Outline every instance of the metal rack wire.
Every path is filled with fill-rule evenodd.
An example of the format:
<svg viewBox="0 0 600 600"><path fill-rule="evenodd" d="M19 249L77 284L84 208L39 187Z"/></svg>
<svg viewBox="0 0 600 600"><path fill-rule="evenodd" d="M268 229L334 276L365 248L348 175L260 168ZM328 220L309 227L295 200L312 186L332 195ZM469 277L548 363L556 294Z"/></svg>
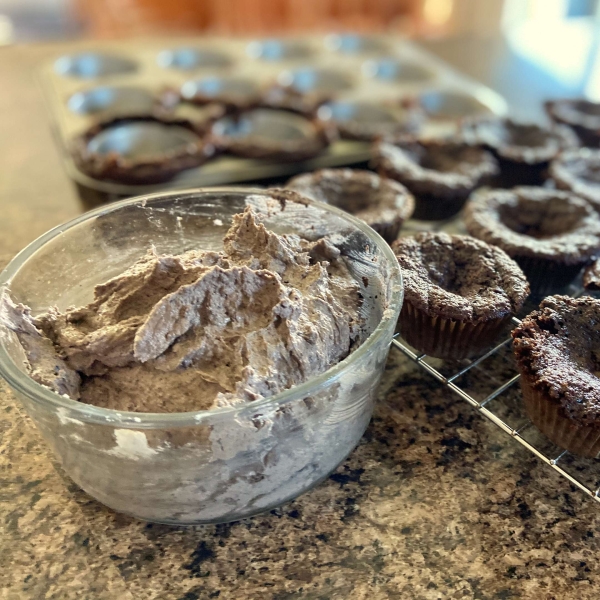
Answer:
<svg viewBox="0 0 600 600"><path fill-rule="evenodd" d="M600 467L597 461L575 457L568 452L557 447L541 434L526 416L520 401L520 388L516 384L520 378L513 365L511 375L503 381L495 381L498 385L479 401L468 391L469 385L466 376L482 368L485 362L510 349L511 338L506 339L484 355L446 374L442 372L446 366L441 360L442 367L435 366L436 360L424 354L417 354L397 336L392 343L394 348L400 351L424 370L469 404L484 417L514 439L576 487L595 500L600 503ZM517 401L508 411L506 407L506 397L509 392L514 392ZM514 317L513 323L517 325L521 322ZM509 415L511 419L503 417L502 413ZM458 385L463 378L466 384ZM509 424L509 420L513 420L513 424Z"/></svg>

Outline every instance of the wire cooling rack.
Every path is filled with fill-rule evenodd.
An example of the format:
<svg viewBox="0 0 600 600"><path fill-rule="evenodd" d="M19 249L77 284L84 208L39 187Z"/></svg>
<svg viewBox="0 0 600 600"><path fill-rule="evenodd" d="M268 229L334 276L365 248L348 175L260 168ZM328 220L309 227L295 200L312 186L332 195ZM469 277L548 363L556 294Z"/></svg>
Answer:
<svg viewBox="0 0 600 600"><path fill-rule="evenodd" d="M538 431L525 414L518 381L519 377L512 356L510 336L484 355L470 362L464 360L458 367L416 352L396 335L392 343L395 348L400 351L428 373L469 404L484 417L514 439L576 487L595 500L600 503L600 461L579 458L557 447ZM513 324L517 325L521 322L514 317Z"/></svg>

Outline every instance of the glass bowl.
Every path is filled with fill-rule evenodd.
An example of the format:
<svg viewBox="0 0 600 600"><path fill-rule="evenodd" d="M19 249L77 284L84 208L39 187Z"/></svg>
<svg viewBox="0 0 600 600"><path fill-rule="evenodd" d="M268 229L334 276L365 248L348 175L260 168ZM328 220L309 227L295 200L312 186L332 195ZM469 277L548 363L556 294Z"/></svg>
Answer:
<svg viewBox="0 0 600 600"><path fill-rule="evenodd" d="M66 473L87 493L110 508L145 520L173 524L229 522L264 511L294 498L326 478L356 446L370 420L376 392L401 306L403 293L400 270L392 251L380 236L362 222L333 207L308 200L306 205L275 202L268 191L236 188L213 188L148 195L102 207L48 232L17 255L0 276L0 290L8 289L14 301L30 306L34 315L56 306L61 310L91 301L94 286L124 271L153 245L158 253L177 254L193 248L219 250L233 215L250 203L263 213L266 226L278 233L297 233L314 241L329 232L361 288L366 325L364 342L344 360L322 374L277 395L240 406L185 413L154 413L120 412L84 404L59 395L33 381L24 369L24 353L14 333L0 322L0 375L4 377L60 460Z"/></svg>

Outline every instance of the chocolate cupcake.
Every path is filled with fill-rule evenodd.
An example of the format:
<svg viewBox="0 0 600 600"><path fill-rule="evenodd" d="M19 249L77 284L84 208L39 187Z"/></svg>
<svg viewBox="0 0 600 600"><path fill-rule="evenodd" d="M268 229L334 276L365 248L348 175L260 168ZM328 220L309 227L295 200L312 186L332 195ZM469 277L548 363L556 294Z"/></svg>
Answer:
<svg viewBox="0 0 600 600"><path fill-rule="evenodd" d="M130 184L149 184L168 181L182 171L199 166L204 163L215 154L214 145L201 136L189 121L177 120L164 121L150 117L117 119L96 125L75 140L71 149L73 158L78 168L92 177Z"/></svg>
<svg viewBox="0 0 600 600"><path fill-rule="evenodd" d="M262 94L259 105L265 108L287 110L301 114L309 118L313 118L317 113L319 106L330 99L330 95L324 95L307 93L303 93L288 87L283 87L278 85L274 85L266 89Z"/></svg>
<svg viewBox="0 0 600 600"><path fill-rule="evenodd" d="M216 103L225 106L228 112L248 109L260 105L264 91L263 86L252 78L233 75L213 75L187 81L181 87L179 92L175 92L181 101L186 101L201 106L210 105ZM163 94L164 102L169 100L168 96Z"/></svg>
<svg viewBox="0 0 600 600"><path fill-rule="evenodd" d="M279 162L290 162L304 160L315 156L327 148L334 136L332 129L317 118L309 118L292 111L263 108L256 108L224 117L213 124L209 138L216 148L239 157L277 160Z"/></svg>
<svg viewBox="0 0 600 600"><path fill-rule="evenodd" d="M527 414L536 427L558 446L575 454L591 458L599 457L600 448L600 300L588 297L575 299L567 296L552 296L543 300L539 309L527 316L513 332L514 352L518 369L521 375L520 381Z"/></svg>
<svg viewBox="0 0 600 600"><path fill-rule="evenodd" d="M533 124L518 123L510 119L490 116L466 118L461 125L461 137L470 145L486 147L494 153L500 164L500 177L496 182L498 186L509 187L517 185L541 185L545 178L545 172L550 162L564 149L577 146L576 136L567 128L560 126L548 128Z"/></svg>
<svg viewBox="0 0 600 600"><path fill-rule="evenodd" d="M338 100L323 104L318 110L318 115L323 121L332 123L337 129L341 138L350 140L369 141L375 141L380 138L395 137L406 134L417 134L424 121L424 111L413 101L407 101L399 103L376 103L364 101L348 100Z"/></svg>
<svg viewBox="0 0 600 600"><path fill-rule="evenodd" d="M405 295L399 321L400 333L408 343L419 351L434 357L450 359L459 359L479 355L493 345L512 317L522 306L529 292L529 286L524 275L516 263L501 250L468 236L449 235L444 233L421 233L414 237L400 238L392 246L403 272Z"/></svg>
<svg viewBox="0 0 600 600"><path fill-rule="evenodd" d="M518 187L511 190L480 190L473 195L465 207L464 219L467 230L473 236L500 247L520 265L527 277L534 295L544 295L563 288L573 281L583 267L591 262L600 249L600 219L588 202L567 192L535 187Z"/></svg>
<svg viewBox="0 0 600 600"><path fill-rule="evenodd" d="M561 99L559 100L549 101L544 104L546 110L551 119L556 122L568 126L574 131L583 145L596 148L600 145L600 103L593 102L582 99Z"/></svg>
<svg viewBox="0 0 600 600"><path fill-rule="evenodd" d="M586 290L595 291L600 291L600 259L596 259L596 260L585 268L583 276L583 286Z"/></svg>
<svg viewBox="0 0 600 600"><path fill-rule="evenodd" d="M553 160L550 166L549 173L558 188L567 190L589 201L599 213L600 211L600 150L594 150L587 148L566 150Z"/></svg>
<svg viewBox="0 0 600 600"><path fill-rule="evenodd" d="M365 170L339 169L325 169L310 173L302 174L291 179L286 186L312 199L330 204L346 211L361 219L378 232L386 241L391 242L397 237L403 222L410 217L414 209L414 198L404 186L392 180Z"/></svg>
<svg viewBox="0 0 600 600"><path fill-rule="evenodd" d="M499 171L492 154L484 150L453 141L441 140L424 140L418 141L400 138L394 142L383 140L374 145L372 164L381 175L392 178L406 186L415 196L416 206L413 218L425 220L439 220L448 218L460 211L470 193Z"/></svg>

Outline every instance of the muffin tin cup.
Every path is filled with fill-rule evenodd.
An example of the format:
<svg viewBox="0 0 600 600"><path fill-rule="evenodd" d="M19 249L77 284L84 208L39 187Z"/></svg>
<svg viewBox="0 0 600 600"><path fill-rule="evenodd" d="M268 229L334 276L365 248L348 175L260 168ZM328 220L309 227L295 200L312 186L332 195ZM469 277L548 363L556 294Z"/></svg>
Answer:
<svg viewBox="0 0 600 600"><path fill-rule="evenodd" d="M68 56L64 56L57 59L53 65L53 69L56 74L62 77L68 77L76 79L94 79L106 76L117 76L127 74L135 73L138 68L137 62L130 58L112 54L88 52Z"/></svg>
<svg viewBox="0 0 600 600"><path fill-rule="evenodd" d="M505 317L487 320L482 322L469 322L439 317L432 317L423 311L413 306L409 301L405 300L398 322L398 328L403 338L417 350L432 357L458 360L482 354L486 350L490 348L503 332L511 319L511 314Z"/></svg>
<svg viewBox="0 0 600 600"><path fill-rule="evenodd" d="M135 87L147 91L159 100L163 89L171 88L186 100L181 104L220 102L229 111L262 106L292 109L312 118L321 103L335 101L386 105L417 98L424 92L437 93L443 98L456 93L473 100L464 103L470 113L470 107L480 107L493 114L504 114L507 109L505 101L493 91L457 72L418 46L395 35L346 33L330 35L315 34L287 38L255 40L214 36L166 39L159 45L155 42L98 42L93 50L73 53L48 62L42 69L42 81L69 175L77 184L106 194L107 199L161 191L170 186L184 187L220 184L286 176L302 171L305 167L290 157L267 153L258 160L245 160L256 156L228 153L169 181L153 184L145 182L125 183L91 176L80 168L69 151L75 139L102 121L125 115L141 116L141 112L112 101L103 113L72 111L68 105L69 98L76 94L84 95L99 87ZM358 130L351 126L344 136L353 141L336 140L313 158L311 168L339 167L363 163L369 159L369 146L355 139L371 138L371 132L364 133L364 121L358 121ZM362 67L370 61L381 61L388 57L400 65L397 78L369 77ZM253 93L240 93L237 87L228 87L229 82L242 79L253 81L259 91L258 103ZM437 136L442 126L436 119L426 124ZM448 102L435 100L433 105L447 106ZM82 102L81 95L72 102ZM199 90L194 83L202 82Z"/></svg>
<svg viewBox="0 0 600 600"><path fill-rule="evenodd" d="M565 288L576 279L582 269L589 261L587 260L574 264L567 264L548 259L535 257L523 256L511 256L522 269L530 284L531 292L531 297L542 297L554 293L559 292Z"/></svg>
<svg viewBox="0 0 600 600"><path fill-rule="evenodd" d="M581 425L566 417L564 411L555 399L550 398L535 388L534 383L530 379L528 374L522 372L520 382L525 408L528 416L535 426L555 444L561 448L577 455L588 458L597 458L600 453L600 427L596 427Z"/></svg>

